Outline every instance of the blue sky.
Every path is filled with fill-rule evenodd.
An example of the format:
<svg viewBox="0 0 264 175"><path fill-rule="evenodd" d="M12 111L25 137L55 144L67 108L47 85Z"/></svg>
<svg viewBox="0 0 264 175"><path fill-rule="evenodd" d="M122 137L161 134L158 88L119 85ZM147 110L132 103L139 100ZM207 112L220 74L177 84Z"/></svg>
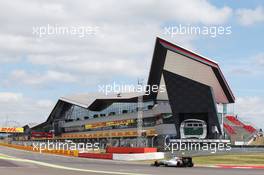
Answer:
<svg viewBox="0 0 264 175"><path fill-rule="evenodd" d="M214 60L219 63L236 97L235 112L244 119L255 124L259 127L264 127L264 52L263 48L264 12L264 1L208 1L204 0L176 1L133 1L118 3L114 1L67 1L45 1L15 0L11 2L0 2L0 111L0 123L5 122L6 118L18 121L22 124L29 122L37 123L45 120L59 97L71 94L93 92L98 90L98 85L116 82L133 84L137 83L137 78L147 78L153 51L156 36L161 36L171 41L181 45ZM178 35L171 37L164 34L164 26L179 26L180 24L185 25L205 27L216 26L231 26L232 34L213 38L208 35ZM90 35L85 38L75 36L49 35L40 38L32 33L33 27L47 26L48 24L69 27L86 26L99 27L96 35ZM114 4L115 8L111 8Z"/></svg>

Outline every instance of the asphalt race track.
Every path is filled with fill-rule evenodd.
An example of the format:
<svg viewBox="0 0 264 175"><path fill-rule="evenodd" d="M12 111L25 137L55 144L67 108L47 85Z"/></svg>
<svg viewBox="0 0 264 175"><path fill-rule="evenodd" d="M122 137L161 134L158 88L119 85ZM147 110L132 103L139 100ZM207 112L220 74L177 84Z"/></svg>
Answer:
<svg viewBox="0 0 264 175"><path fill-rule="evenodd" d="M136 175L173 175L177 174L182 175L263 175L264 170L246 169L231 169L209 168L196 167L192 168L185 168L163 167L153 167L147 164L142 164L130 162L124 162L108 160L102 160L79 158L68 157L53 155L36 153L18 150L13 149L0 146L0 174L3 175L73 175L98 175L103 174Z"/></svg>

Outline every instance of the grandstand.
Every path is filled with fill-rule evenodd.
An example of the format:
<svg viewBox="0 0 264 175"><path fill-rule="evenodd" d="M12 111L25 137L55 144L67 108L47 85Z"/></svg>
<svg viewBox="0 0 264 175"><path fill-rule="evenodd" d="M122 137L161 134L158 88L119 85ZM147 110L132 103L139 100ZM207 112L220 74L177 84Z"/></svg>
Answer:
<svg viewBox="0 0 264 175"><path fill-rule="evenodd" d="M253 145L264 145L264 137L262 136L257 136L256 138L252 139L252 141L248 144Z"/></svg>
<svg viewBox="0 0 264 175"><path fill-rule="evenodd" d="M143 92L139 93L132 92L126 93L121 92L108 94L98 93L80 94L61 97L57 102L52 111L45 122L26 130L29 135L25 138L36 140L46 139L71 140L75 142L100 142L101 148L107 145L126 146L134 146L138 137L142 137L146 146L152 146L157 147L164 146L165 138L180 139L218 139L223 138L223 118L227 113L228 104L235 102L235 98L222 72L218 63L198 54L179 46L157 37L155 46L147 84L146 93L155 86L159 89L165 89L165 91L152 91L148 94ZM224 127L233 135L241 129L246 132L253 130L250 126L243 125L235 121L226 119ZM138 99L142 97L143 106L141 110L142 114L142 121L138 122ZM138 123L142 123L142 132L138 132Z"/></svg>
<svg viewBox="0 0 264 175"><path fill-rule="evenodd" d="M250 124L245 124L245 122L244 122L236 116L230 115L226 115L224 118L224 124L223 124L225 132L228 136L233 144L234 144L237 142L243 142L246 144L252 139L257 132L257 129L253 126Z"/></svg>

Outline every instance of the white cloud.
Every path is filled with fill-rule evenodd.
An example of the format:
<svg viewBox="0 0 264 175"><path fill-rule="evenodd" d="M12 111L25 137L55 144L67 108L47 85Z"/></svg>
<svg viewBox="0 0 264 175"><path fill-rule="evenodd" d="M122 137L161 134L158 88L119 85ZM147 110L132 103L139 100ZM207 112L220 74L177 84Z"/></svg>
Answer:
<svg viewBox="0 0 264 175"><path fill-rule="evenodd" d="M264 53L260 53L255 56L255 60L254 61L259 65L264 66Z"/></svg>
<svg viewBox="0 0 264 175"><path fill-rule="evenodd" d="M215 25L216 24L222 24L226 22L228 20L232 13L232 9L228 7L216 8L218 7L211 5L208 1L204 0L196 1L198 0L195 0L191 1L185 1L187 2L179 1L175 1L171 3L173 4L167 4L163 2L165 1L161 1L162 6L165 7L159 12L164 14L165 10L167 15L168 14L171 16L164 16L164 20L166 18L171 20L175 19L175 18L181 22L190 23L200 23L209 25L211 24Z"/></svg>
<svg viewBox="0 0 264 175"><path fill-rule="evenodd" d="M37 107L44 108L52 108L54 104L54 102L50 100L38 100L36 103Z"/></svg>
<svg viewBox="0 0 264 175"><path fill-rule="evenodd" d="M59 82L69 83L76 82L77 80L77 78L68 73L64 73L56 71L49 70L41 74L42 73L36 72L27 72L24 70L15 70L11 73L10 78L13 81L11 82L16 82L16 84L23 83L21 84L32 85L36 85L47 84L51 82L56 82L61 83Z"/></svg>
<svg viewBox="0 0 264 175"><path fill-rule="evenodd" d="M134 1L114 1L110 0L94 1L89 0L85 1L79 0L74 1L70 0L61 1L57 0L41 0L37 1L31 0L15 0L11 1L0 1L0 62L9 63L17 63L15 70L9 70L9 73L2 74L1 81L8 81L8 83L17 86L23 83L27 89L31 86L42 86L47 84L66 83L82 83L82 88L86 82L95 82L101 79L111 79L114 75L129 76L133 78L147 76L149 69L152 56L155 39L157 35L161 35L162 30L161 26L170 22L200 25L214 25L226 23L232 14L232 9L228 7L218 7L206 0L192 0L184 2L179 0L163 1L142 1L138 0ZM7 114L15 119L30 121L43 116L51 108L46 108L50 102L28 99L22 96L22 100L20 99L17 103L13 103L9 106L1 103L0 108L4 117ZM61 36L50 36L39 38L32 34L33 27L38 26L45 26L48 24L52 25L56 24L66 26L99 26L99 34L85 39L81 38ZM174 42L193 49L193 41L197 38L188 35L180 36L175 37ZM18 67L20 63L26 64L28 69ZM47 106L42 108L39 106Z"/></svg>
<svg viewBox="0 0 264 175"><path fill-rule="evenodd" d="M144 75L146 67L143 67L146 65L140 65L139 62L140 62L138 58L134 58L134 60L131 58L121 59L120 56L110 58L106 56L100 58L96 55L91 54L90 57L95 57L98 59L87 59L85 55L73 56L55 56L53 57L49 55L30 55L28 59L31 63L41 65L47 65L52 68L61 69L59 70L69 71L77 73L82 74L82 76L99 75L106 75L108 74L113 75L122 73L123 75L130 76L139 76ZM129 65L131 69L127 69Z"/></svg>
<svg viewBox="0 0 264 175"><path fill-rule="evenodd" d="M252 74L252 71L246 68L238 68L234 67L236 68L232 68L228 73L232 75L247 75Z"/></svg>
<svg viewBox="0 0 264 175"><path fill-rule="evenodd" d="M46 99L34 99L26 97L21 93L7 92L0 92L0 126L4 124L8 118L8 121L15 121L20 123L20 126L32 122L38 123L42 122L46 120L54 105L54 102L50 100Z"/></svg>
<svg viewBox="0 0 264 175"><path fill-rule="evenodd" d="M230 16L233 10L227 6L219 8L215 6L206 0L191 0L184 2L180 0L170 0L165 2L161 0L156 1L148 0L143 1L139 0L129 1L123 1L109 0L104 0L98 1L92 0L84 1L78 0L74 1L67 0L62 2L58 0L48 1L41 0L37 1L13 0L15 1L11 1L1 2L2 6L1 12L4 14L0 17L3 19L10 13L9 9L17 9L11 13L12 17L19 14L18 18L34 20L38 17L39 21L38 24L44 21L49 21L51 22L60 20L62 22L75 19L76 23L80 22L85 18L92 22L96 21L105 22L112 22L116 23L121 21L128 23L145 22L146 18L150 22L154 21L173 20L186 21L184 22L191 23L216 24L225 22ZM14 22L20 19L11 18L11 22Z"/></svg>
<svg viewBox="0 0 264 175"><path fill-rule="evenodd" d="M121 72L126 75L137 76L141 76L146 75L150 64L155 36L160 34L161 30L160 26L168 22L178 22L192 24L221 24L227 21L232 13L232 10L228 7L217 7L205 0L193 0L185 2L175 0L167 1L122 1L118 2L109 0L97 1L59 1L16 1L1 2L0 11L0 51L3 55L3 58L11 60L23 55L31 55L28 61L36 65L40 65L43 63L48 66L66 70L73 70L80 73L79 76L85 76L81 73L85 72L92 76L97 76L99 72L110 75ZM99 34L96 36L92 36L87 39L82 39L78 38L49 36L45 38L38 38L32 35L32 27L46 25L48 24L56 24L70 26L86 25L99 27ZM189 36L178 36L175 42L179 43L185 46L192 47L192 43L193 38ZM129 69L120 68L125 65L129 65ZM115 4L115 8L112 8L112 4Z"/></svg>
<svg viewBox="0 0 264 175"><path fill-rule="evenodd" d="M23 97L24 96L20 93L16 93L4 92L0 92L0 103L9 103L7 104L20 101Z"/></svg>
<svg viewBox="0 0 264 175"><path fill-rule="evenodd" d="M237 98L235 105L236 113L246 121L247 121L253 124L258 127L264 128L264 99L256 96L254 97L241 97Z"/></svg>
<svg viewBox="0 0 264 175"><path fill-rule="evenodd" d="M115 7L117 8L105 8L103 7L109 7L116 2L107 0L105 1L100 1L94 6L90 9L91 13L90 13L96 20L105 19L100 16L101 15L97 16L100 9L104 8L104 12L106 14L106 19L110 21L116 20L123 21L127 21L127 19L131 19L135 22L139 22L146 21L150 22L157 21L177 21L187 23L217 24L220 24L226 22L232 13L232 8L226 7L218 8L205 0L191 0L184 2L179 0L163 1L153 1L149 0L145 1L124 1L119 3ZM76 5L74 5L72 10L76 10ZM85 6L82 6L81 10L84 10Z"/></svg>
<svg viewBox="0 0 264 175"><path fill-rule="evenodd" d="M231 60L229 60L223 65L227 71L227 75L235 75L242 76L249 75L252 77L256 76L260 76L264 75L263 69L264 63L264 53L262 52L260 52L253 55L249 55L242 58L238 58Z"/></svg>
<svg viewBox="0 0 264 175"><path fill-rule="evenodd" d="M236 12L236 13L238 17L239 22L243 25L247 26L252 25L256 23L264 22L264 8L261 6L259 6L254 9L238 9Z"/></svg>

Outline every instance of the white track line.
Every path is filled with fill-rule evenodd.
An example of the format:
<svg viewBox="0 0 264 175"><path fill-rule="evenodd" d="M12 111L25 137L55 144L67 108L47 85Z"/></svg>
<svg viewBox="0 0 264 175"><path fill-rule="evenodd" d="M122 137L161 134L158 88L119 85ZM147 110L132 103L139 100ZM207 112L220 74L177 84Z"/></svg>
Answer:
<svg viewBox="0 0 264 175"><path fill-rule="evenodd" d="M69 170L83 172L88 172L102 174L108 174L125 175L150 175L148 174L144 174L132 173L124 172L106 171L96 170L84 169L68 167L48 163L37 161L25 159L16 158L14 157L10 157L6 155L0 154L0 159L7 160L15 161L20 162L30 163L39 165L47 167L61 169L65 170Z"/></svg>

